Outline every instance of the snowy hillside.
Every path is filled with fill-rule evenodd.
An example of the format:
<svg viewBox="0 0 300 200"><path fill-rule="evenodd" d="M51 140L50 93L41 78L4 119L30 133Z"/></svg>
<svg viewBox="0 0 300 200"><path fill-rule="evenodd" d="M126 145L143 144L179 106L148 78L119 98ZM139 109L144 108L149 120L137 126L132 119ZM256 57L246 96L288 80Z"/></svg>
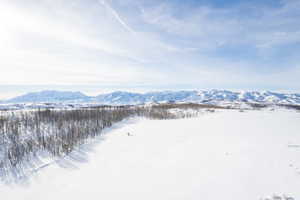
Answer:
<svg viewBox="0 0 300 200"><path fill-rule="evenodd" d="M29 93L24 95L13 98L7 101L9 103L31 103L50 102L54 102L81 101L88 101L89 99L89 97L80 92L71 92L65 91L67 92L59 91L52 91L48 90L46 91L31 93Z"/></svg>
<svg viewBox="0 0 300 200"><path fill-rule="evenodd" d="M1 199L32 200L43 200L66 199L78 200L87 199L92 200L96 199L115 200L121 199L140 200L264 200L300 200L300 156L299 113L285 110L265 111L253 111L241 112L229 110L225 110L211 114L207 113L197 118L174 120L150 120L140 119L115 125L113 130L90 145L84 145L68 157L61 159L38 171L26 187L16 185L0 186Z"/></svg>
<svg viewBox="0 0 300 200"><path fill-rule="evenodd" d="M35 103L46 102L51 103L55 102L64 103L94 103L115 105L138 104L169 102L183 102L206 103L214 104L235 103L241 103L245 102L256 103L279 104L300 104L300 94L290 94L270 92L268 91L264 92L248 91L236 92L225 90L203 90L199 91L166 91L158 92L138 93L124 92L120 91L106 94L102 94L95 97L90 97L78 92L43 91L35 93L31 93L8 100L4 103Z"/></svg>

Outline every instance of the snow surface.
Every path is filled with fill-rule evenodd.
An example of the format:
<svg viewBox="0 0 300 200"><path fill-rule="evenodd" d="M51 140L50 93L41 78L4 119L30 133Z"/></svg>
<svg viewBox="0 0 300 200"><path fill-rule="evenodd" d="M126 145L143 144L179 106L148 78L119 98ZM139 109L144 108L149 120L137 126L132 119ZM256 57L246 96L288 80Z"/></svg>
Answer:
<svg viewBox="0 0 300 200"><path fill-rule="evenodd" d="M197 118L174 120L157 120L135 119L117 125L104 136L98 138L94 143L83 146L69 157L61 160L38 171L27 184L19 185L0 185L1 199L18 200L42 200L68 199L75 200L94 199L117 200L121 199L140 200L232 200L257 200L266 198L273 195L284 195L291 196L296 200L300 199L300 134L299 130L300 112L286 110L264 111L251 111L241 112L230 110L225 110L214 113L204 114Z"/></svg>

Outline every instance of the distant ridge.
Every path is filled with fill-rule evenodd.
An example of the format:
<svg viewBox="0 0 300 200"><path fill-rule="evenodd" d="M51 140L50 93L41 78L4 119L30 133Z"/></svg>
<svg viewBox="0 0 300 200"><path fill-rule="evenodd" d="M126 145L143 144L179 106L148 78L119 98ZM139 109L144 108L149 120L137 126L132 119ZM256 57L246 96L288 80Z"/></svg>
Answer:
<svg viewBox="0 0 300 200"><path fill-rule="evenodd" d="M39 103L44 102L42 103L52 102L56 102L75 101L73 100L80 101L84 101L89 100L89 97L80 92L60 91L49 90L45 90L45 91L38 92L28 93L24 95L15 97L15 98L10 99L7 101L5 102L14 103Z"/></svg>
<svg viewBox="0 0 300 200"><path fill-rule="evenodd" d="M220 104L228 102L229 103L241 103L245 102L256 103L279 104L291 104L300 105L300 94L279 93L267 91L262 92L252 91L235 92L227 90L217 90L213 90L187 91L167 91L142 93L138 93L119 91L100 95L93 97L87 96L80 92L56 91L50 91L50 90L25 94L2 102L3 103L75 103L95 103L113 105L131 105L152 103L173 102L186 102L201 103Z"/></svg>

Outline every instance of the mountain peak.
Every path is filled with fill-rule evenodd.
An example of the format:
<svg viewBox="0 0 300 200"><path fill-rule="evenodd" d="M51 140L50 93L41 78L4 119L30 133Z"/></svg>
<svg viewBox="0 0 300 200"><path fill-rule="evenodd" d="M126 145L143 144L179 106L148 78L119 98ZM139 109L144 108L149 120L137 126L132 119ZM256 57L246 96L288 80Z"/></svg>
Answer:
<svg viewBox="0 0 300 200"><path fill-rule="evenodd" d="M129 105L144 104L154 102L183 102L202 103L219 104L225 102L248 102L257 103L280 104L288 103L289 104L300 104L300 94L291 94L279 93L268 91L259 92L257 91L247 91L235 92L228 90L220 90L215 89L211 90L201 90L197 91L195 90L165 91L142 93L144 94L122 91L116 91L111 93L99 95L95 97L89 97L80 92L47 90L39 92L35 92L16 97L7 101L9 103L31 103L60 102L64 103L81 102L85 103L88 102L94 102L102 104L119 105Z"/></svg>
<svg viewBox="0 0 300 200"><path fill-rule="evenodd" d="M83 100L89 98L89 97L80 92L61 91L51 90L43 90L45 91L27 93L27 94L15 97L7 101L14 103L23 103L34 102L32 103L39 102L59 102L66 101L79 100Z"/></svg>

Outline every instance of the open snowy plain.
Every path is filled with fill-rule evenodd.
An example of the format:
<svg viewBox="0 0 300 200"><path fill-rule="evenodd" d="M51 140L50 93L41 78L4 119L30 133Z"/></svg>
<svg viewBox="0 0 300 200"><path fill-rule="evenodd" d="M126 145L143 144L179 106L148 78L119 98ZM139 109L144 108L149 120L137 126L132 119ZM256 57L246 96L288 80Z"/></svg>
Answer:
<svg viewBox="0 0 300 200"><path fill-rule="evenodd" d="M127 200L244 200L276 199L293 199L300 200L300 113L292 110L258 111L249 111L241 112L234 110L223 110L212 113L203 114L196 118L173 120L159 120L131 119L118 124L106 132L105 136L101 136L91 144L82 146L78 151L74 152L69 156L41 169L26 182L22 184L0 185L0 191L1 199L10 200L54 200L63 199L80 200L84 199Z"/></svg>

